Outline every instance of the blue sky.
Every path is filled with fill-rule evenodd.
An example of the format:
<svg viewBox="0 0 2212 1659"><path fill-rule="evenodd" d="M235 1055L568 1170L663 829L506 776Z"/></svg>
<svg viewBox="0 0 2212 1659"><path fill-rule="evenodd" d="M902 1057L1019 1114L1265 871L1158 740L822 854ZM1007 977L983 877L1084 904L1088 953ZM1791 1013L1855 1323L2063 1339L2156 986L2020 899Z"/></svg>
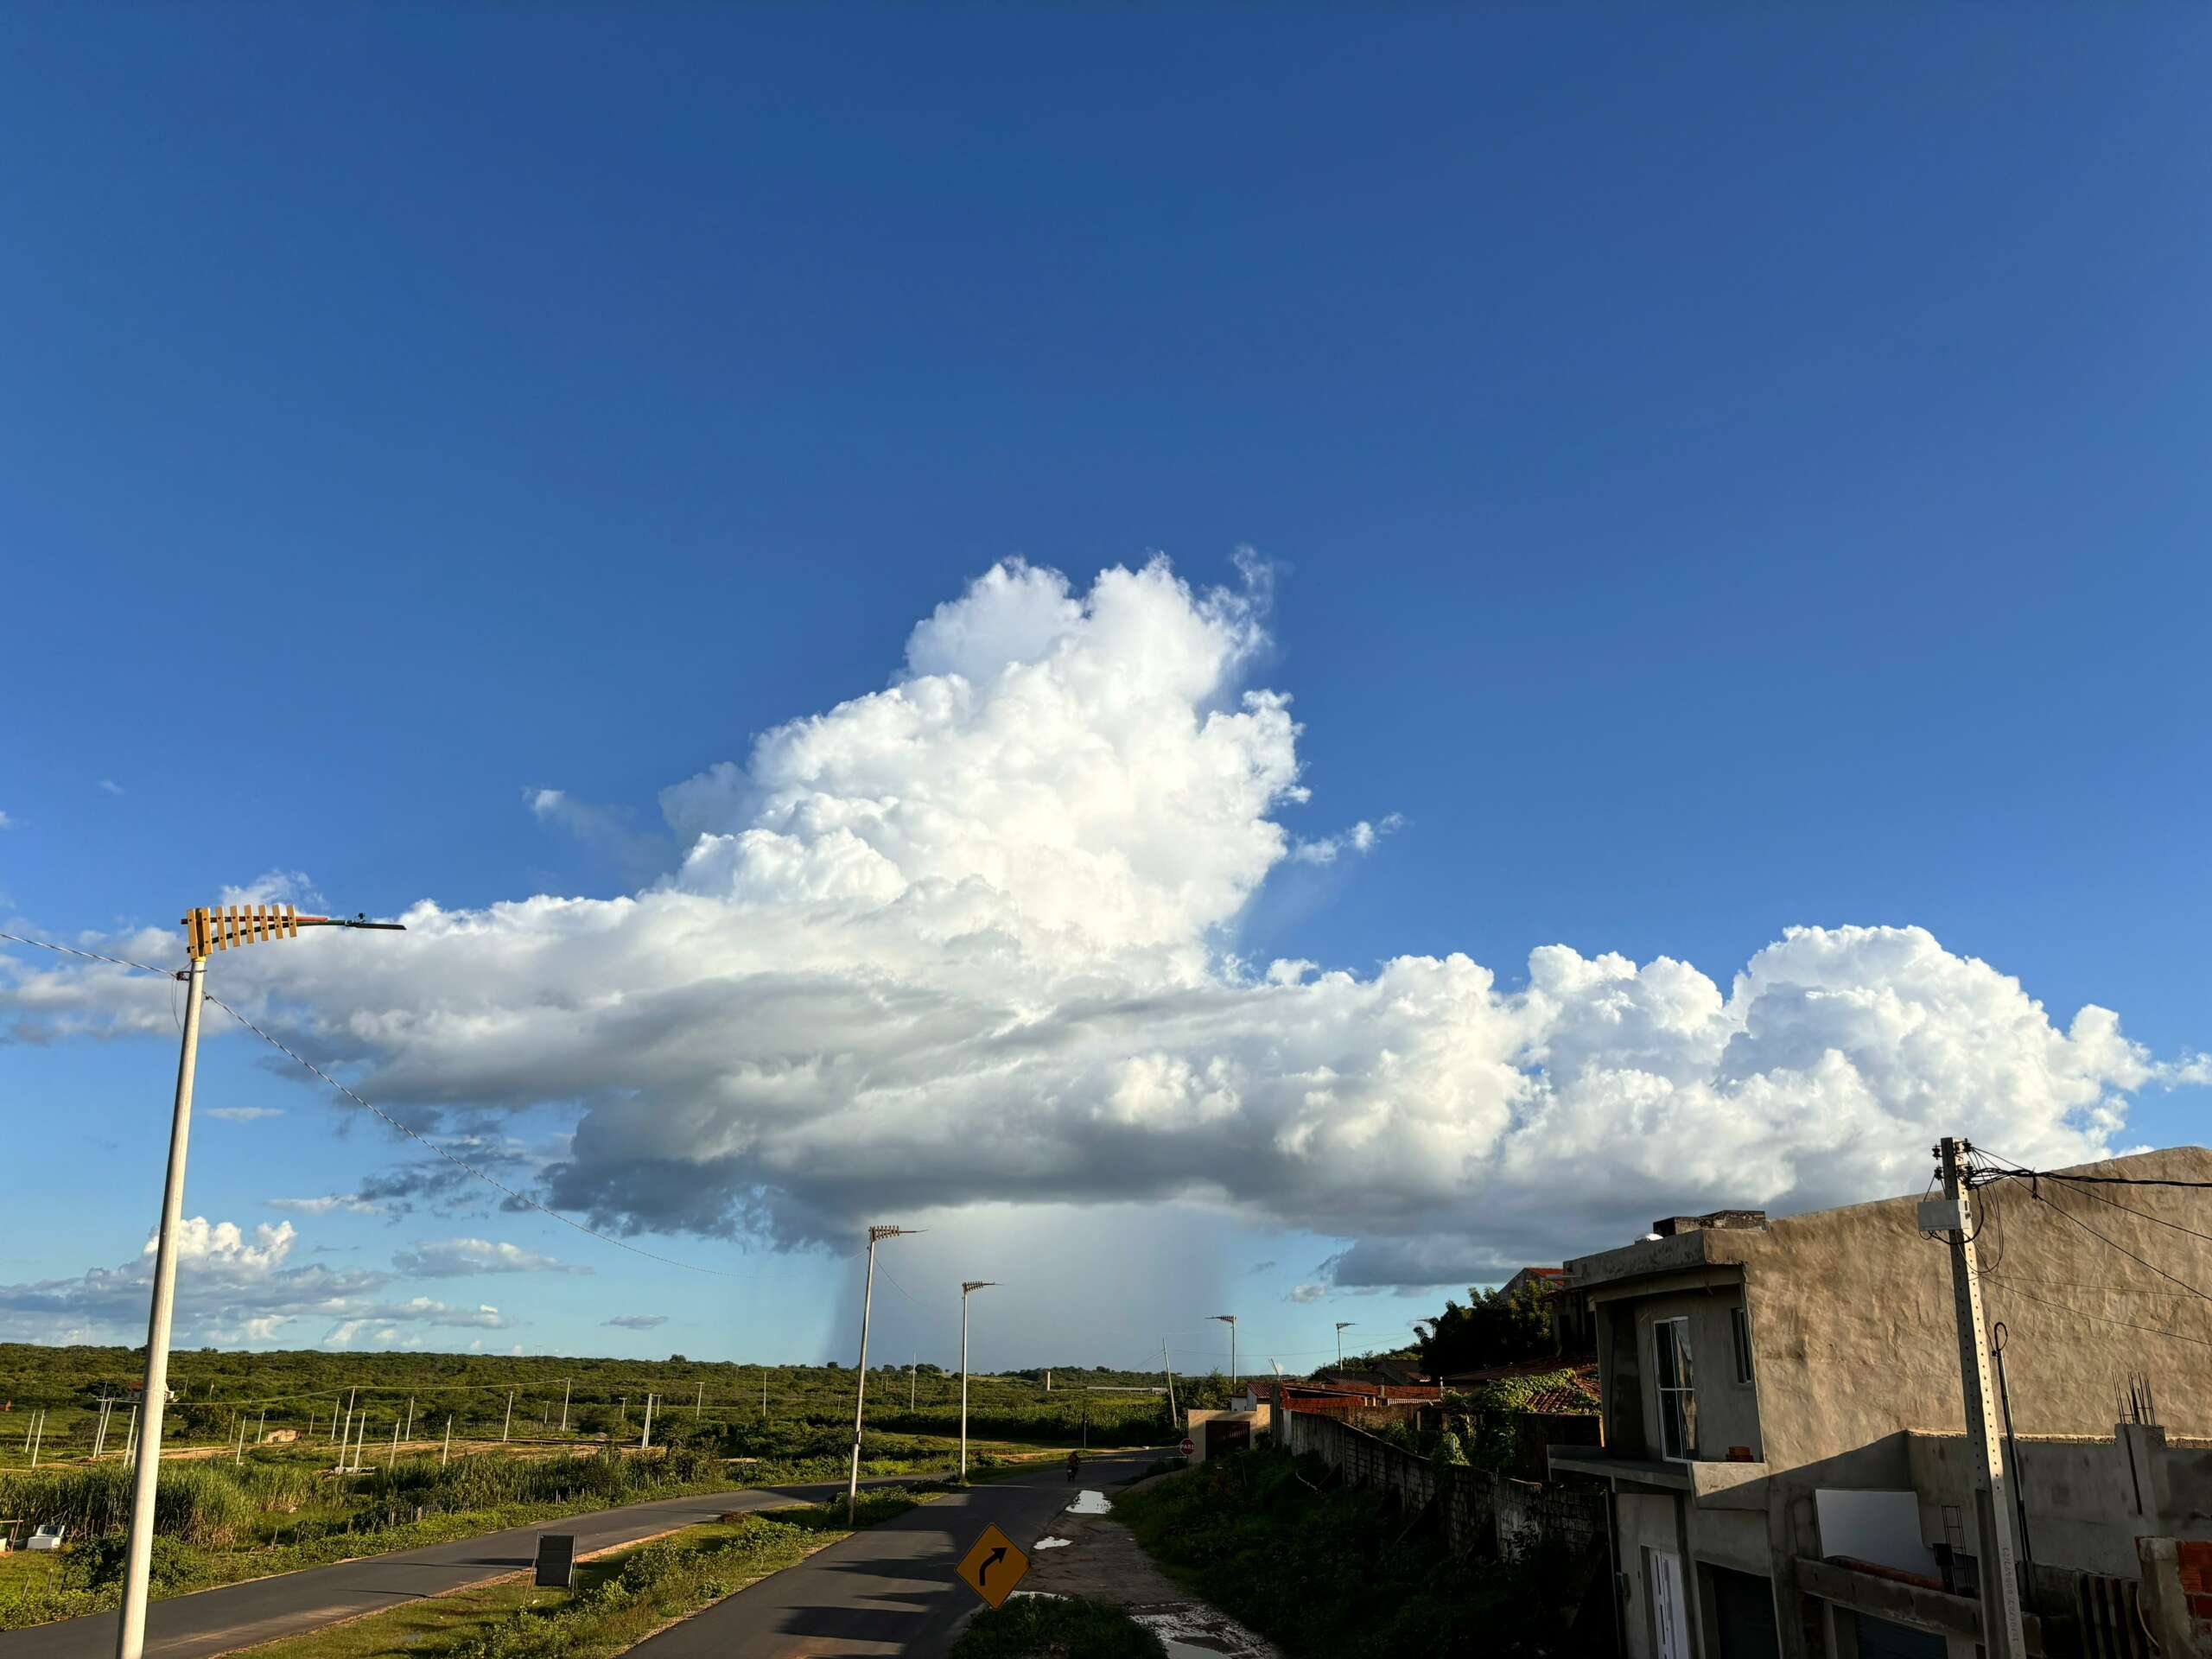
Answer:
<svg viewBox="0 0 2212 1659"><path fill-rule="evenodd" d="M2018 980L2061 1027L2094 1002L2162 1063L2212 1045L2203 1007L2207 510L2203 13L2153 5L2120 11L1396 13L957 10L12 12L0 55L4 207L0 513L16 668L0 741L0 911L45 938L125 934L270 871L299 871L346 910L623 893L674 868L656 792L898 676L915 626L1010 555L1091 580L1163 550L1195 591L1236 583L1240 545L1273 565L1264 632L1236 680L1291 695L1304 801L1268 809L1294 839L1402 817L1365 856L1274 862L1209 937L1220 950L1372 975L1389 957L1463 951L1518 988L1537 946L1694 963L1720 988L1790 925L1910 925ZM343 1193L402 1154L230 1040L211 1046L206 1090L283 1116L200 1124L188 1213L299 1229L289 1259L377 1267L423 1238L485 1237L594 1270L391 1281L377 1296L500 1306L513 1325L437 1327L432 1344L848 1358L850 1263L814 1249L743 1254L741 1280L664 1288L654 1268L530 1215L278 1213L270 1198ZM1238 1298L1258 1351L1321 1345L1332 1317L1395 1327L1429 1306L1418 1286L1338 1285L1319 1265L1358 1236L1324 1199L1028 1190L1010 1176L988 1195L1021 1211L988 1237L1081 1271L1088 1214L1122 1255L1127 1319L1009 1300L1004 1362L1075 1358L1107 1326L1117 1359ZM158 1032L0 1046L0 1098L42 1150L9 1177L5 1281L50 1281L131 1259L155 1206L170 1058ZM887 1341L943 1345L957 1249L919 1246ZM2198 1139L2202 1090L2136 1086L2115 1145ZM589 1103L540 1101L513 1122L543 1162ZM531 810L535 789L607 810L585 822ZM1621 1187L1620 1216L1677 1201L1650 1180ZM677 1233L652 1248L721 1262L725 1242ZM349 1052L360 1077L404 1075L404 1054ZM1834 1197L1798 1176L1762 1192Z"/></svg>

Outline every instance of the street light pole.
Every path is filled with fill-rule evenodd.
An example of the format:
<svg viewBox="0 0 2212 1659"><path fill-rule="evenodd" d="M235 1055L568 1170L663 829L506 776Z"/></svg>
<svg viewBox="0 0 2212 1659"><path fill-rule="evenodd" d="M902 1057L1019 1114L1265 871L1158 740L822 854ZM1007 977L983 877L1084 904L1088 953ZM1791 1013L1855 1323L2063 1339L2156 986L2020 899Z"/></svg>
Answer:
<svg viewBox="0 0 2212 1659"><path fill-rule="evenodd" d="M969 1296L974 1290L992 1286L996 1281L963 1281L962 1287L961 1361L961 1414L959 1478L963 1484L966 1480L968 1456L967 1423L969 1372Z"/></svg>
<svg viewBox="0 0 2212 1659"><path fill-rule="evenodd" d="M848 1524L854 1524L856 1516L858 1469L861 1462L869 1321L872 1306L873 1268L876 1244L883 1238L902 1236L912 1230L893 1225L871 1225L868 1230L868 1253L855 1408L855 1421L849 1475Z"/></svg>
<svg viewBox="0 0 2212 1659"><path fill-rule="evenodd" d="M1342 1333L1344 1330L1352 1327L1356 1322L1340 1321L1335 1323L1338 1368L1342 1368L1344 1362Z"/></svg>
<svg viewBox="0 0 2212 1659"><path fill-rule="evenodd" d="M256 905L194 908L182 920L188 932L188 969L177 976L188 990L150 1306L139 1454L133 1473L133 1491L117 1646L118 1659L143 1659L145 1626L178 1255L178 1241L207 957L214 950L296 937L303 925L404 931L400 925L299 915L291 906Z"/></svg>
<svg viewBox="0 0 2212 1659"><path fill-rule="evenodd" d="M1228 1324L1230 1334L1230 1392L1233 1396L1237 1378L1236 1351L1236 1332L1237 1317L1232 1314L1210 1316L1217 1321Z"/></svg>

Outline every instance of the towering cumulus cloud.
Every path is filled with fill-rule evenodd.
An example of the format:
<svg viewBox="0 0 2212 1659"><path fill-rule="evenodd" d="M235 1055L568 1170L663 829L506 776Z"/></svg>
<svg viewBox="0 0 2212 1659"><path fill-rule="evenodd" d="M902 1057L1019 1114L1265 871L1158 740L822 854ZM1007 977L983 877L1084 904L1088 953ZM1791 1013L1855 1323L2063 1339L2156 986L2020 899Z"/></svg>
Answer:
<svg viewBox="0 0 2212 1659"><path fill-rule="evenodd" d="M2133 1088L2173 1077L2120 1036L2114 1016L2092 1007L2058 1029L2016 982L1910 928L1794 929L1722 986L1688 964L1539 949L1510 988L1465 956L1396 957L1364 976L1288 963L1255 971L1233 955L1235 919L1272 869L1300 852L1273 813L1303 797L1288 700L1243 683L1264 639L1263 588L1194 593L1162 563L1103 573L1085 594L1051 570L1004 563L916 627L890 686L764 734L743 764L720 764L662 794L681 863L646 888L613 900L539 896L463 912L419 904L378 950L244 953L224 968L305 1045L363 1069L365 1091L392 1106L575 1104L581 1113L568 1156L548 1172L550 1200L614 1224L842 1240L877 1213L981 1201L1194 1200L1356 1242L1333 1264L1339 1284L1435 1283L1615 1238L1662 1207L1829 1202L1916 1185L1932 1135L1961 1128L2025 1160L2071 1160L2103 1149ZM8 995L48 1024L111 1016L118 986L57 975L14 980ZM1378 839L1363 823L1306 857L1357 856Z"/></svg>

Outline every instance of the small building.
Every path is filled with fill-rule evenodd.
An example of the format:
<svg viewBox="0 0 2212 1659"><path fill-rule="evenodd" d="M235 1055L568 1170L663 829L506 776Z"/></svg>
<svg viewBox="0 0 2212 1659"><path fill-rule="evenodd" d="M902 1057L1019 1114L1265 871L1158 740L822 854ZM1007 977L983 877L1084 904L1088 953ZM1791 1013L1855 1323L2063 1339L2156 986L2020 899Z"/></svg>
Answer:
<svg viewBox="0 0 2212 1659"><path fill-rule="evenodd" d="M1190 1461L1194 1464L1205 1461L1209 1457L1243 1449L1271 1433L1273 1415L1272 1407L1263 1402L1251 1408L1224 1410L1195 1408L1186 1411L1186 1434L1195 1446Z"/></svg>
<svg viewBox="0 0 2212 1659"><path fill-rule="evenodd" d="M1605 1446L1553 1448L1553 1474L1605 1483L1625 1650L1637 1659L1972 1658L1982 1634L1984 1577L1997 1559L1979 1521L1948 1243L1919 1230L1916 1195L1775 1220L1751 1210L1662 1219L1646 1239L1566 1264L1594 1317ZM2000 1341L2008 1451L2025 1535L2022 1575L2031 1651L2141 1654L2134 1633L2171 1612L2177 1574L2212 1541L2212 1327L2189 1287L2212 1284L2212 1152L2190 1147L2133 1155L2065 1173L2150 1186L1998 1181L1976 1193L1986 1307Z"/></svg>

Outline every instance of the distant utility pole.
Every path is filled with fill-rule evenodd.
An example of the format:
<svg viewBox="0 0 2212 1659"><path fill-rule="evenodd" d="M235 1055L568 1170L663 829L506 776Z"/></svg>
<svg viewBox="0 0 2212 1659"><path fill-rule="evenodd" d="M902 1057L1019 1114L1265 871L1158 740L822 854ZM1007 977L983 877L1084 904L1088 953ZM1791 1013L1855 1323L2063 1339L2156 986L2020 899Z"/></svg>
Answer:
<svg viewBox="0 0 2212 1659"><path fill-rule="evenodd" d="M29 1440L29 1466L35 1470L38 1465L38 1461L42 1443L44 1424L48 1414L46 1409L41 1408L36 1414Z"/></svg>
<svg viewBox="0 0 2212 1659"><path fill-rule="evenodd" d="M695 1421L702 1415L703 1406L704 1383L702 1380L698 1386L697 1396L695 1404Z"/></svg>
<svg viewBox="0 0 2212 1659"><path fill-rule="evenodd" d="M242 1414L237 1421L236 1437L236 1446L234 1455L234 1465L242 1465L245 1440L245 1428Z"/></svg>
<svg viewBox="0 0 2212 1659"><path fill-rule="evenodd" d="M564 1434L567 1431L572 1378L564 1378L563 1401L560 1427L561 1430Z"/></svg>
<svg viewBox="0 0 2212 1659"><path fill-rule="evenodd" d="M101 1455L113 1403L112 1398L105 1395L99 1398L94 1446L92 1454L95 1460Z"/></svg>
<svg viewBox="0 0 2212 1659"><path fill-rule="evenodd" d="M126 1439L124 1456L126 1463L135 1465L137 1455L138 1404L134 1402L131 1405L126 1428Z"/></svg>
<svg viewBox="0 0 2212 1659"><path fill-rule="evenodd" d="M1344 1363L1343 1342L1342 1332L1348 1328L1352 1328L1356 1322L1340 1321L1335 1323L1338 1364L1340 1370Z"/></svg>
<svg viewBox="0 0 2212 1659"><path fill-rule="evenodd" d="M766 1367L761 1367L761 1415L764 1424L767 1419L768 1412L768 1389Z"/></svg>
<svg viewBox="0 0 2212 1659"><path fill-rule="evenodd" d="M443 1450L442 1451L441 1467L445 1467L449 1463L453 1419L449 1414L445 1425Z"/></svg>
<svg viewBox="0 0 2212 1659"><path fill-rule="evenodd" d="M656 1395L650 1392L646 1395L640 1446L640 1452L650 1449L650 1437Z"/></svg>
<svg viewBox="0 0 2212 1659"><path fill-rule="evenodd" d="M260 1445L265 1441L265 1423L267 1409L265 1406L261 1408L256 1431L256 1444Z"/></svg>
<svg viewBox="0 0 2212 1659"><path fill-rule="evenodd" d="M849 1477L848 1524L854 1524L856 1516L858 1472L861 1453L869 1318L872 1306L873 1268L876 1245L882 1239L906 1235L912 1230L893 1225L871 1225L868 1230L867 1272L864 1285L863 1315L856 1385L855 1420Z"/></svg>
<svg viewBox="0 0 2212 1659"><path fill-rule="evenodd" d="M1237 1379L1236 1344L1237 1316L1231 1314L1211 1316L1213 1320L1226 1323L1230 1328L1230 1393L1233 1397Z"/></svg>
<svg viewBox="0 0 2212 1659"><path fill-rule="evenodd" d="M959 1478L964 1483L967 1472L968 1452L968 1436L967 1428L969 1381L969 1298L972 1291L994 1285L995 1281L963 1281L962 1288L961 1363L961 1414Z"/></svg>
<svg viewBox="0 0 2212 1659"><path fill-rule="evenodd" d="M396 1459L401 1436L401 1420L397 1414L395 1417L391 1445L388 1455L387 1470L388 1475L396 1465Z"/></svg>
<svg viewBox="0 0 2212 1659"><path fill-rule="evenodd" d="M414 1396L409 1396L406 1405L406 1424L404 1439L412 1440L412 1421L415 1407Z"/></svg>
<svg viewBox="0 0 2212 1659"><path fill-rule="evenodd" d="M1975 1244L1980 1227L1963 1160L1974 1151L1969 1141L1946 1136L1936 1148L1944 1198L1921 1203L1917 1217L1922 1230L1948 1235L1967 1427L1980 1475L1975 1494L1979 1536L1995 1541L1996 1567L1981 1574L1984 1631L1989 1659L2024 1659L2026 1653L2018 1567L2017 1510L2010 1494L1992 1377L1992 1361Z"/></svg>
<svg viewBox="0 0 2212 1659"><path fill-rule="evenodd" d="M1163 1360L1163 1372L1167 1390L1171 1427L1174 1427L1178 1413L1174 1393L1174 1382L1167 1341L1163 1338L1162 1348Z"/></svg>
<svg viewBox="0 0 2212 1659"><path fill-rule="evenodd" d="M510 1389L507 1396L505 1419L503 1422L502 1443L509 1441L511 1428L512 1407L515 1396L515 1391Z"/></svg>

